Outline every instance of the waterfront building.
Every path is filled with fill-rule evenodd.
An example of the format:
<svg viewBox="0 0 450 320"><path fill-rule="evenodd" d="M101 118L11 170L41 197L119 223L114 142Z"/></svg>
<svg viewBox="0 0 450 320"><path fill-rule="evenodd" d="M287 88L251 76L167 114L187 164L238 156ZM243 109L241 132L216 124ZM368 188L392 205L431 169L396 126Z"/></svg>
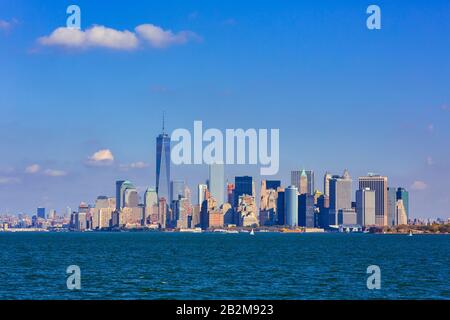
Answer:
<svg viewBox="0 0 450 320"><path fill-rule="evenodd" d="M298 226L298 190L296 186L292 185L285 189L285 211L286 219L285 224L291 227L295 227Z"/></svg>
<svg viewBox="0 0 450 320"><path fill-rule="evenodd" d="M314 228L315 226L314 215L314 196L306 193L307 194L302 194L298 196L298 225L303 227L310 228Z"/></svg>
<svg viewBox="0 0 450 320"><path fill-rule="evenodd" d="M357 223L357 217L356 212L354 208L346 208L342 209L339 209L338 212L338 221L337 225L356 225Z"/></svg>
<svg viewBox="0 0 450 320"><path fill-rule="evenodd" d="M116 209L119 211L124 207L126 206L125 199L125 195L127 190L130 189L136 191L136 189L132 183L130 181L126 180L120 183L120 188L118 193L119 197L116 200ZM119 202L118 209L117 208L117 201ZM135 197L134 193L131 197L133 198ZM117 184L116 182L116 186L117 188ZM129 192L128 195L129 196L130 196Z"/></svg>
<svg viewBox="0 0 450 320"><path fill-rule="evenodd" d="M375 191L368 188L356 191L356 205L357 219L356 223L364 227L367 226L371 226L376 224L375 217Z"/></svg>
<svg viewBox="0 0 450 320"><path fill-rule="evenodd" d="M321 228L328 228L329 226L330 219L329 206L330 201L329 200L329 196L324 194L317 199L317 206L319 211L318 216L318 226Z"/></svg>
<svg viewBox="0 0 450 320"><path fill-rule="evenodd" d="M116 181L116 210L118 211L121 209L122 205L121 201L122 199L121 193L123 182L124 184L125 180L120 180Z"/></svg>
<svg viewBox="0 0 450 320"><path fill-rule="evenodd" d="M157 209L158 204L158 198L156 190L156 188L147 188L147 189L144 194L144 214L145 218L144 219L146 224L153 224L154 220L158 221L158 218L153 216L156 214L157 216L157 210L155 211L155 205Z"/></svg>
<svg viewBox="0 0 450 320"><path fill-rule="evenodd" d="M278 194L276 189L268 188L266 180L262 180L261 184L260 197L259 225L263 226L267 225L267 226L276 224L277 219L277 200ZM276 184L271 184L272 187L276 186Z"/></svg>
<svg viewBox="0 0 450 320"><path fill-rule="evenodd" d="M168 205L166 199L163 197L158 197L159 205L158 207L159 211L158 215L160 220L159 221L160 227L164 229L167 227L168 223Z"/></svg>
<svg viewBox="0 0 450 320"><path fill-rule="evenodd" d="M245 227L255 227L259 225L255 197L251 195L244 194L239 197L238 203L238 207L237 211L239 219L239 225Z"/></svg>
<svg viewBox="0 0 450 320"><path fill-rule="evenodd" d="M235 179L234 201L233 207L237 207L239 203L239 198L243 195L255 196L255 187L253 179L251 176L236 176Z"/></svg>
<svg viewBox="0 0 450 320"><path fill-rule="evenodd" d="M142 206L139 206L135 207L124 207L120 212L120 225L129 228L137 227L142 225L144 217L144 211Z"/></svg>
<svg viewBox="0 0 450 320"><path fill-rule="evenodd" d="M208 216L209 220L209 228L223 228L224 226L224 216L222 211L220 210L215 210L211 212L210 212Z"/></svg>
<svg viewBox="0 0 450 320"><path fill-rule="evenodd" d="M128 188L124 190L123 204L124 202L124 207L133 208L138 207L139 205L139 195L136 188Z"/></svg>
<svg viewBox="0 0 450 320"><path fill-rule="evenodd" d="M36 214L38 218L45 219L46 219L46 217L45 208L43 207L38 207L37 210L37 214Z"/></svg>
<svg viewBox="0 0 450 320"><path fill-rule="evenodd" d="M406 225L408 224L408 220L404 203L402 199L398 200L397 199L396 208L396 217L397 225Z"/></svg>
<svg viewBox="0 0 450 320"><path fill-rule="evenodd" d="M376 225L379 226L387 226L388 224L388 178L384 176L372 174L367 174L369 175L363 177L359 177L359 189L363 189L368 188L375 191L375 195L376 199L375 203Z"/></svg>
<svg viewBox="0 0 450 320"><path fill-rule="evenodd" d="M176 227L178 228L187 229L185 228L190 228L190 224L192 220L191 210L190 205L190 201L186 198L181 196L180 195L178 199L173 201L174 220L176 223Z"/></svg>
<svg viewBox="0 0 450 320"><path fill-rule="evenodd" d="M352 209L352 179L348 171L349 170L345 170L342 176L335 175L330 179L329 214L329 225L339 225L339 210L344 209Z"/></svg>
<svg viewBox="0 0 450 320"><path fill-rule="evenodd" d="M277 206L276 204L277 210L277 220L275 224L281 226L286 225L285 203L285 189L281 187L277 189Z"/></svg>
<svg viewBox="0 0 450 320"><path fill-rule="evenodd" d="M407 218L408 220L409 218L409 192L405 189L400 187L397 189L396 196L397 200L402 200Z"/></svg>
<svg viewBox="0 0 450 320"><path fill-rule="evenodd" d="M170 201L170 197L171 165L170 153L171 151L171 143L169 135L165 133L165 129L164 116L163 121L162 133L157 137L156 142L156 190L159 198L163 198L167 201Z"/></svg>
<svg viewBox="0 0 450 320"><path fill-rule="evenodd" d="M192 220L191 224L192 228L200 227L200 218L201 206L199 205L193 205L192 208Z"/></svg>
<svg viewBox="0 0 450 320"><path fill-rule="evenodd" d="M397 224L396 221L396 212L397 192L397 188L389 187L388 186L387 191L388 199L388 215L387 213L388 226L392 226Z"/></svg>
<svg viewBox="0 0 450 320"><path fill-rule="evenodd" d="M223 215L224 221L224 225L229 225L236 224L235 221L235 213L233 208L231 204L229 203L225 203L220 208Z"/></svg>
<svg viewBox="0 0 450 320"><path fill-rule="evenodd" d="M218 207L217 202L213 197L208 197L207 199L203 201L200 214L200 221L201 229L206 230L210 227L209 222L209 217L210 213L217 211Z"/></svg>
<svg viewBox="0 0 450 320"><path fill-rule="evenodd" d="M116 207L116 199L105 196L98 196L95 202L95 205L93 209L92 220L92 228L93 230L97 229L108 228L111 226L112 213Z"/></svg>

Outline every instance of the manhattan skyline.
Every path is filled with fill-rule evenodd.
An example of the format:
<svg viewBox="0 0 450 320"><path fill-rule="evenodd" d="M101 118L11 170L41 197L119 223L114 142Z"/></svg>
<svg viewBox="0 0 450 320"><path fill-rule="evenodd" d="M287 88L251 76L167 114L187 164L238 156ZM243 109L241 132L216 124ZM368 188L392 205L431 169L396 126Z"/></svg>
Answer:
<svg viewBox="0 0 450 320"><path fill-rule="evenodd" d="M44 44L37 39L50 36L54 30L65 25L67 3L46 2L45 8L34 1L2 1L0 8L0 97L0 127L2 155L0 162L0 213L34 213L39 205L62 213L68 205L75 209L81 201L91 202L99 195L115 195L114 180L131 180L142 194L149 187L155 187L155 137L161 133L161 117L165 110L167 134L178 127L192 130L193 121L202 120L207 128L280 128L280 170L278 175L262 178L282 180L283 185L289 185L291 170L314 170L318 187L325 172L340 173L347 168L353 177L365 176L369 171L388 176L390 185L406 187L410 193L412 217L450 217L450 154L447 141L450 134L449 57L450 6L445 0L426 5L418 1L405 2L400 8L384 1L378 2L383 12L382 29L374 33L365 28L365 2L335 3L323 1L318 5L289 2L282 8L263 1L257 8L249 4L238 7L224 3L213 6L189 1L175 4L137 3L129 10L124 10L125 2L110 3L104 10L98 3L77 0L82 16L82 31L98 25L119 30L133 30L139 25L152 24L177 34L185 30L197 36L162 48L149 46L125 50L101 47L67 48ZM208 178L208 166L171 166L171 178L184 180L193 189ZM225 181L234 181L234 176L251 175L260 185L259 166L225 166ZM353 189L357 190L357 181L353 180Z"/></svg>

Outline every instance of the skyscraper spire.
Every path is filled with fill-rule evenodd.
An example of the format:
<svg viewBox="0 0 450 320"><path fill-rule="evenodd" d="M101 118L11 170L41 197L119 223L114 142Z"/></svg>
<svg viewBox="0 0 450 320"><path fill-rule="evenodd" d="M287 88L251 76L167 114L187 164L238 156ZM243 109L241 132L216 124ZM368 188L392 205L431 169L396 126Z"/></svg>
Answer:
<svg viewBox="0 0 450 320"><path fill-rule="evenodd" d="M164 135L165 131L165 112L163 111L162 126L162 132Z"/></svg>

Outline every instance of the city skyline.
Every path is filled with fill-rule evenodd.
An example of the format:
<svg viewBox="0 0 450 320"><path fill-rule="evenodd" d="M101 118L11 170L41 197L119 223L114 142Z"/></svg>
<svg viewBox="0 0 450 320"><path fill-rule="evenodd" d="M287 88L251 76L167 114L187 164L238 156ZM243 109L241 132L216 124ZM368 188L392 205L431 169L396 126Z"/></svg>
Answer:
<svg viewBox="0 0 450 320"><path fill-rule="evenodd" d="M389 178L389 186L406 188L410 194L409 207L413 217L450 217L450 154L448 150L450 107L448 88L450 69L448 40L445 36L450 28L449 2L437 0L426 6L419 1L411 1L399 7L385 1L379 2L383 15L383 28L374 34L365 27L367 3L287 3L283 8L270 3L261 3L257 10L250 4L237 7L224 3L213 6L189 1L175 4L136 3L132 9L124 11L125 2L110 3L107 10L99 3L78 0L82 16L82 30L87 33L95 25L120 31L128 30L138 36L138 46L124 49L93 44L81 48L63 47L51 41L54 30L65 25L67 3L48 2L44 7L36 1L6 1L0 4L0 81L0 128L2 155L0 162L0 213L35 213L37 206L64 212L67 206L76 208L80 201L94 202L96 195L115 195L114 180L132 181L141 196L148 187L156 187L156 157L155 138L161 131L161 116L165 109L167 134L178 128L190 128L194 120L202 120L208 128L280 128L280 170L278 175L266 179L281 180L287 187L292 170L314 170L316 186L326 171L339 175L347 167L353 178L353 190L357 190L357 178L373 171ZM172 166L171 177L184 181L193 190L209 176L207 166ZM261 180L257 166L226 166L224 181L233 182L235 176L253 176L257 189ZM143 42L149 23L171 33L164 43Z"/></svg>

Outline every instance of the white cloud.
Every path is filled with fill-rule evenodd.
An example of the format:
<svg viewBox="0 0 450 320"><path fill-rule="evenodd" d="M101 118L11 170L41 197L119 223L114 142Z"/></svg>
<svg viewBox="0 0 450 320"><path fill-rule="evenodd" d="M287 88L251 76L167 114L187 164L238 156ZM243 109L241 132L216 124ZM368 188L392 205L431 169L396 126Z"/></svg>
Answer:
<svg viewBox="0 0 450 320"><path fill-rule="evenodd" d="M139 162L134 162L130 164L130 166L131 168L140 169L148 167L148 164L142 161L137 161Z"/></svg>
<svg viewBox="0 0 450 320"><path fill-rule="evenodd" d="M428 188L428 186L425 182L418 180L417 181L413 181L415 182L409 187L413 190L419 191L424 190Z"/></svg>
<svg viewBox="0 0 450 320"><path fill-rule="evenodd" d="M90 156L88 160L88 164L95 165L107 165L112 164L113 160L114 162L114 157L110 149L103 149L96 152L91 156Z"/></svg>
<svg viewBox="0 0 450 320"><path fill-rule="evenodd" d="M138 40L135 34L127 30L121 31L101 26L93 26L85 31L77 29L61 27L54 30L49 36L45 36L38 39L38 42L43 45L50 46L59 46L69 48L85 48L100 47L119 50L131 50L137 48L138 44Z"/></svg>
<svg viewBox="0 0 450 320"><path fill-rule="evenodd" d="M25 172L29 174L34 174L39 172L41 168L40 167L38 164L33 164L31 165L27 167L26 166Z"/></svg>
<svg viewBox="0 0 450 320"><path fill-rule="evenodd" d="M174 45L179 45L184 44L192 40L200 40L200 37L192 31L182 31L175 33L170 30L166 30L152 24L143 24L136 27L134 32L126 30L118 30L99 25L95 25L85 30L72 28L60 27L56 29L49 35L38 38L38 43L45 46L52 46L68 48L79 48L84 49L97 47L118 50L133 50L138 48L141 43L148 43L155 48L165 48Z"/></svg>
<svg viewBox="0 0 450 320"><path fill-rule="evenodd" d="M21 182L20 179L13 177L0 177L0 184L16 184Z"/></svg>
<svg viewBox="0 0 450 320"><path fill-rule="evenodd" d="M0 19L0 30L7 31L11 30L18 22L17 19L12 19L9 21Z"/></svg>
<svg viewBox="0 0 450 320"><path fill-rule="evenodd" d="M46 169L44 172L45 175L52 177L60 177L68 175L66 171L50 169Z"/></svg>
<svg viewBox="0 0 450 320"><path fill-rule="evenodd" d="M120 165L120 169L124 171L128 171L130 169L143 169L148 167L149 165L146 163L142 161L139 161L128 164L122 164Z"/></svg>
<svg viewBox="0 0 450 320"><path fill-rule="evenodd" d="M152 24L142 24L135 28L137 34L143 39L149 43L152 47L157 48L165 48L174 45L181 45L186 43L192 40L199 41L200 37L192 31L181 31L177 33L174 33L170 30L164 30L160 27L156 26Z"/></svg>

